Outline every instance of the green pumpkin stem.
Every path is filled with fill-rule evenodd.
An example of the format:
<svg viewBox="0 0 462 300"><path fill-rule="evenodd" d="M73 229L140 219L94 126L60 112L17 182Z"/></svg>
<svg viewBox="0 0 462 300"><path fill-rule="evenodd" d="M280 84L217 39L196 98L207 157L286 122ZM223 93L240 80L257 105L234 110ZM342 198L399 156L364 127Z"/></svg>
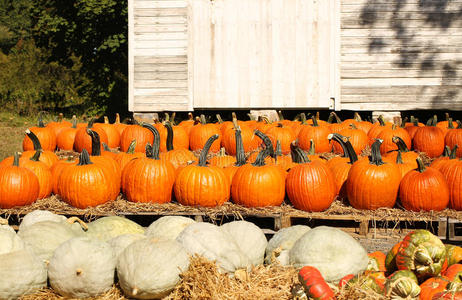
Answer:
<svg viewBox="0 0 462 300"><path fill-rule="evenodd" d="M257 135L262 140L264 144L266 149L268 149L269 153L268 155L270 155L273 159L275 156L275 154L273 145L271 140L268 136L264 134L260 131L259 130L255 130L255 135Z"/></svg>
<svg viewBox="0 0 462 300"><path fill-rule="evenodd" d="M284 118L281 110L279 110L278 113L279 121L285 120L284 119Z"/></svg>
<svg viewBox="0 0 462 300"><path fill-rule="evenodd" d="M83 149L79 157L79 161L77 165L79 166L90 165L88 164L93 164L90 159L89 153L88 153L86 149Z"/></svg>
<svg viewBox="0 0 462 300"><path fill-rule="evenodd" d="M448 121L448 129L454 129L453 121L452 118L449 118Z"/></svg>
<svg viewBox="0 0 462 300"><path fill-rule="evenodd" d="M355 112L354 115L354 120L358 122L362 122L362 119L358 112Z"/></svg>
<svg viewBox="0 0 462 300"><path fill-rule="evenodd" d="M446 145L444 148L444 150L442 156L443 157L449 157L451 152L451 151L450 147Z"/></svg>
<svg viewBox="0 0 462 300"><path fill-rule="evenodd" d="M382 115L379 115L377 119L378 123L379 121L380 126L386 126L384 119Z"/></svg>
<svg viewBox="0 0 462 300"><path fill-rule="evenodd" d="M335 119L336 123L340 124L341 123L343 122L341 120L335 112L331 112L329 115L328 122L332 124L334 119Z"/></svg>
<svg viewBox="0 0 462 300"><path fill-rule="evenodd" d="M313 140L314 139L310 139L310 147L308 151L308 155L315 155L315 144Z"/></svg>
<svg viewBox="0 0 462 300"><path fill-rule="evenodd" d="M241 166L246 164L246 158L245 154L244 149L242 138L241 131L240 127L236 127L238 128L235 130L236 150L236 163L233 165L237 166Z"/></svg>
<svg viewBox="0 0 462 300"><path fill-rule="evenodd" d="M96 120L96 118L91 118L87 125L87 128L93 128L93 126Z"/></svg>
<svg viewBox="0 0 462 300"><path fill-rule="evenodd" d="M450 116L448 112L446 112L445 115L445 120L449 122Z"/></svg>
<svg viewBox="0 0 462 300"><path fill-rule="evenodd" d="M449 159L454 159L458 156L456 155L457 153L458 145L456 144L451 151L449 157Z"/></svg>
<svg viewBox="0 0 462 300"><path fill-rule="evenodd" d="M252 163L253 166L262 167L260 166L265 166L265 159L270 153L269 149L265 148L266 149L263 149L258 153L257 158L256 158L254 163Z"/></svg>
<svg viewBox="0 0 462 300"><path fill-rule="evenodd" d="M43 150L43 149L40 142L38 138L33 132L28 129L26 129L25 133L31 140L32 141L34 150Z"/></svg>
<svg viewBox="0 0 462 300"><path fill-rule="evenodd" d="M168 120L164 125L165 126L167 130L166 147L167 151L170 151L174 150L173 142L174 134L173 130L172 125Z"/></svg>
<svg viewBox="0 0 462 300"><path fill-rule="evenodd" d="M371 155L369 158L370 164L374 164L378 166L385 164L382 159L382 157L380 151L380 147L383 142L383 140L381 139L376 139L374 143L372 144L371 149Z"/></svg>
<svg viewBox="0 0 462 300"><path fill-rule="evenodd" d="M304 112L300 114L301 124L305 125L307 121L307 117L305 113Z"/></svg>
<svg viewBox="0 0 462 300"><path fill-rule="evenodd" d="M405 118L401 120L400 128L401 126L401 128L405 128L405 126L408 120L408 117L405 117Z"/></svg>
<svg viewBox="0 0 462 300"><path fill-rule="evenodd" d="M292 160L295 163L301 164L304 163L309 163L311 162L308 157L306 153L299 147L297 142L295 141L290 144L290 145Z"/></svg>
<svg viewBox="0 0 462 300"><path fill-rule="evenodd" d="M206 121L205 115L203 114L201 114L200 117L200 122L202 125L206 125L207 122Z"/></svg>
<svg viewBox="0 0 462 300"><path fill-rule="evenodd" d="M398 152L396 159L396 164L404 164L404 162L402 158L402 154L400 153L402 153L399 149Z"/></svg>
<svg viewBox="0 0 462 300"><path fill-rule="evenodd" d="M42 150L37 150L31 158L30 156L30 160L35 161L39 161L40 157L42 153Z"/></svg>
<svg viewBox="0 0 462 300"><path fill-rule="evenodd" d="M143 127L148 129L149 130L153 133L154 138L152 146L152 155L148 158L156 159L154 160L159 160L160 144L160 135L157 129L150 124L148 123L142 123L142 125Z"/></svg>
<svg viewBox="0 0 462 300"><path fill-rule="evenodd" d="M19 152L15 152L14 155L13 166L19 166L19 162L20 154Z"/></svg>
<svg viewBox="0 0 462 300"><path fill-rule="evenodd" d="M459 120L456 121L456 122L458 125L457 129L462 129L462 122Z"/></svg>
<svg viewBox="0 0 462 300"><path fill-rule="evenodd" d="M333 140L337 142L341 145L342 148L344 153L344 157L348 157L350 160L350 164L352 164L358 160L358 157L353 147L348 139L345 143L344 137L345 139L345 137L337 133L333 133L328 136L328 140Z"/></svg>
<svg viewBox="0 0 462 300"><path fill-rule="evenodd" d="M315 127L319 127L319 126L316 116L312 115L314 116L311 116L312 122L313 122L312 126Z"/></svg>
<svg viewBox="0 0 462 300"><path fill-rule="evenodd" d="M136 147L136 143L137 145L136 139L135 139L130 142L132 143L130 143L126 153L129 154L134 154Z"/></svg>
<svg viewBox="0 0 462 300"><path fill-rule="evenodd" d="M224 122L223 119L222 119L220 114L216 114L216 118L217 118L219 124L222 124Z"/></svg>
<svg viewBox="0 0 462 300"><path fill-rule="evenodd" d="M164 122L170 122L170 116L166 111L164 114Z"/></svg>
<svg viewBox="0 0 462 300"><path fill-rule="evenodd" d="M97 132L87 128L87 134L90 135L92 142L92 148L91 155L94 156L101 156L101 143L99 134Z"/></svg>
<svg viewBox="0 0 462 300"><path fill-rule="evenodd" d="M407 146L403 139L401 137L397 136L393 136L392 141L394 143L397 145L399 151L404 152L408 152L410 151Z"/></svg>
<svg viewBox="0 0 462 300"><path fill-rule="evenodd" d="M47 112L43 111L40 111L38 115L38 120L37 127L44 128L45 126L45 125L43 121L43 115Z"/></svg>
<svg viewBox="0 0 462 300"><path fill-rule="evenodd" d="M146 142L145 151L145 156L149 158L150 157L152 157L153 153L153 148L151 144L147 143Z"/></svg>
<svg viewBox="0 0 462 300"><path fill-rule="evenodd" d="M437 116L435 115L427 121L426 126L436 126L437 122Z"/></svg>
<svg viewBox="0 0 462 300"><path fill-rule="evenodd" d="M172 126L176 124L175 120L176 116L176 112L173 112L170 118L170 122L172 125Z"/></svg>
<svg viewBox="0 0 462 300"><path fill-rule="evenodd" d="M356 125L353 123L352 123L349 125L351 129L356 130L358 129Z"/></svg>
<svg viewBox="0 0 462 300"><path fill-rule="evenodd" d="M75 128L73 129L77 128L77 119L75 115L74 114L71 121L72 123L72 128Z"/></svg>
<svg viewBox="0 0 462 300"><path fill-rule="evenodd" d="M110 148L109 147L106 143L102 142L104 143L101 143L103 147L103 150L106 151L111 152Z"/></svg>
<svg viewBox="0 0 462 300"><path fill-rule="evenodd" d="M420 157L419 157L416 159L418 166L417 170L421 173L423 173L426 169L425 165L424 164L424 163Z"/></svg>
<svg viewBox="0 0 462 300"><path fill-rule="evenodd" d="M217 134L215 134L208 139L200 153L198 165L199 166L205 167L206 166L207 158L208 153L214 141L218 139L219 135Z"/></svg>

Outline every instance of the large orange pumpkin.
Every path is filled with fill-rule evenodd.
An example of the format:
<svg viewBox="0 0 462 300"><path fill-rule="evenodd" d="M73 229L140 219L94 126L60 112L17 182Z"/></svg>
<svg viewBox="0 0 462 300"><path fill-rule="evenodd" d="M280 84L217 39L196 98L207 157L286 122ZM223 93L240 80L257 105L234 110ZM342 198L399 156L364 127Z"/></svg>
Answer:
<svg viewBox="0 0 462 300"><path fill-rule="evenodd" d="M62 129L57 136L56 141L58 149L65 150L69 151L73 149L75 137L77 130L77 120L75 114L72 119L72 125L71 127L67 127Z"/></svg>
<svg viewBox="0 0 462 300"><path fill-rule="evenodd" d="M38 199L42 199L47 197L51 195L52 189L52 174L49 167L46 164L39 160L41 153L39 149L32 157L28 158L22 157L19 161L19 166L24 167L32 171L37 177L39 184L39 190Z"/></svg>
<svg viewBox="0 0 462 300"><path fill-rule="evenodd" d="M93 126L96 119L92 118L88 123L87 127L82 127L78 129L75 135L74 144L74 150L78 152L82 152L83 149L86 149L90 154L92 151L92 141L91 137L87 134L87 129L90 129L95 131L99 134L100 140L100 141L106 143L107 145L108 139L106 132L102 129L103 128ZM100 144L101 148L102 150L102 144L101 146Z"/></svg>
<svg viewBox="0 0 462 300"><path fill-rule="evenodd" d="M228 178L220 167L206 165L207 155L210 148L214 141L218 139L218 135L212 135L205 144L202 150L197 164L191 164L183 168L178 174L174 184L174 191L176 200L183 205L213 207L222 205L225 202L229 200L230 190L230 183Z"/></svg>
<svg viewBox="0 0 462 300"><path fill-rule="evenodd" d="M144 153L145 151L146 144L153 144L153 136L151 132L147 129L135 122L135 124L127 126L124 130L121 135L120 146L120 151L127 152L130 145L133 140L136 140L135 152L139 152Z"/></svg>
<svg viewBox="0 0 462 300"><path fill-rule="evenodd" d="M41 151L40 160L40 161L44 163L50 168L58 159L57 155L52 151L47 150L43 149L40 142L38 138L33 132L28 129L27 128L26 133L26 134L33 143L33 146L34 150L32 151L26 151L22 153L21 157L24 158L29 158L36 154L34 153L37 151Z"/></svg>
<svg viewBox="0 0 462 300"><path fill-rule="evenodd" d="M348 128L343 128L345 129L340 130L339 134L347 138L351 144L357 155L361 154L364 149L368 146L368 137L366 133L362 130L357 128L353 122ZM343 154L343 149L341 145L337 143L333 143L333 148L335 153Z"/></svg>
<svg viewBox="0 0 462 300"><path fill-rule="evenodd" d="M393 207L396 201L401 175L400 171L395 164L383 162L380 153L380 147L382 140L377 139L372 146L369 161L365 160L358 160L350 169L346 183L346 187L348 199L351 205L358 209L375 209L383 207Z"/></svg>
<svg viewBox="0 0 462 300"><path fill-rule="evenodd" d="M416 167L417 169L417 164L416 160L419 156L419 154L413 151L410 151L409 148L402 138L398 136L394 136L391 141L397 146L397 150L394 150L387 153L383 154L383 158L389 160L396 163L397 159L398 153L400 153L402 161L405 163L409 163L413 165L415 169Z"/></svg>
<svg viewBox="0 0 462 300"><path fill-rule="evenodd" d="M311 140L313 140L315 147L315 152L317 153L330 152L332 148L330 143L328 137L331 132L330 126L323 125L319 125L317 119L314 117L312 117L313 124L310 126L305 126L300 132L298 136L299 146L304 150L309 150L311 145Z"/></svg>
<svg viewBox="0 0 462 300"><path fill-rule="evenodd" d="M413 141L414 149L420 152L425 152L430 158L434 158L439 156L443 153L445 145L444 142L445 134L440 128L436 126L437 119L435 114L433 118L428 121L426 126L418 128L414 136Z"/></svg>
<svg viewBox="0 0 462 300"><path fill-rule="evenodd" d="M189 134L189 140L190 150L195 151L202 150L205 144L209 137L215 135L215 134L219 135L218 139L212 145L209 152L215 153L220 150L221 138L221 133L219 128L216 124L206 123L205 115L201 115L200 119L200 123L197 124L192 127Z"/></svg>
<svg viewBox="0 0 462 300"><path fill-rule="evenodd" d="M449 206L456 210L462 210L462 159L453 159L441 165L439 169L446 179L449 187Z"/></svg>
<svg viewBox="0 0 462 300"><path fill-rule="evenodd" d="M272 142L273 146L277 145L276 144L276 141L279 140L281 144L281 150L283 154L289 154L290 152L290 145L296 138L294 130L290 127L283 125L283 123L277 123L277 125L268 129L265 133L269 138Z"/></svg>
<svg viewBox="0 0 462 300"><path fill-rule="evenodd" d="M21 206L30 204L37 200L40 188L37 176L29 169L19 166L19 153L15 153L13 161L11 165L4 165L0 167L0 208L11 208L17 206Z"/></svg>
<svg viewBox="0 0 462 300"><path fill-rule="evenodd" d="M394 124L390 127L385 127L377 136L378 139L382 139L384 141L380 149L382 154L387 153L391 151L398 150L398 146L393 142L393 137L399 137L405 144L408 149L411 148L411 138L408 133L405 129Z"/></svg>
<svg viewBox="0 0 462 300"><path fill-rule="evenodd" d="M233 119L232 126L230 126L226 129L222 130L223 136L222 140L222 144L226 151L230 155L236 155L236 147L235 132L235 128L240 127L242 140L243 142L245 152L251 152L255 150L259 147L259 140L254 134L251 128L244 124L238 124L237 119Z"/></svg>
<svg viewBox="0 0 462 300"><path fill-rule="evenodd" d="M116 127L112 124L110 124L107 116L104 116L104 123L96 123L93 125L97 128L102 128L105 132L106 134L108 139L106 144L111 148L118 148L120 144L120 134Z"/></svg>
<svg viewBox="0 0 462 300"><path fill-rule="evenodd" d="M39 140L41 145L44 150L54 151L56 147L56 136L52 128L45 127L42 118L42 113L40 113L38 119L38 125L28 129L35 134ZM24 151L34 150L34 146L32 141L29 136L25 136L23 140L22 146Z"/></svg>

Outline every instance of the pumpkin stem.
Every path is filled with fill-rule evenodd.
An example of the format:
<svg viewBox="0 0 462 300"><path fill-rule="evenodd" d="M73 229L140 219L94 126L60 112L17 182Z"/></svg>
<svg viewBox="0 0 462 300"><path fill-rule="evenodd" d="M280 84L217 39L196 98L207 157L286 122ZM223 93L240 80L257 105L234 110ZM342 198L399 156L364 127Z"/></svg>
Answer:
<svg viewBox="0 0 462 300"><path fill-rule="evenodd" d="M145 151L145 156L149 158L150 157L152 157L153 153L153 148L151 144L147 143L146 142Z"/></svg>
<svg viewBox="0 0 462 300"><path fill-rule="evenodd" d="M265 148L266 149L262 149L257 156L254 163L252 163L253 166L262 167L260 166L265 166L265 159L270 153L269 149Z"/></svg>
<svg viewBox="0 0 462 300"><path fill-rule="evenodd" d="M84 231L88 231L88 227L86 223L79 218L75 216L73 217L71 217L67 219L67 222L70 224L75 224L73 223L78 222L80 226L81 226Z"/></svg>
<svg viewBox="0 0 462 300"><path fill-rule="evenodd" d="M437 122L437 116L435 115L427 121L426 126L436 126Z"/></svg>
<svg viewBox="0 0 462 300"><path fill-rule="evenodd" d="M86 149L83 149L80 155L79 156L79 161L77 165L80 166L86 165L93 164L90 159L89 153L88 153Z"/></svg>
<svg viewBox="0 0 462 300"><path fill-rule="evenodd" d="M282 153L281 144L279 140L277 140L276 143L275 155L274 160L275 160L275 164L277 164L277 160L278 156L282 156Z"/></svg>
<svg viewBox="0 0 462 300"><path fill-rule="evenodd" d="M19 160L20 156L19 152L15 152L14 155L13 166L19 166Z"/></svg>
<svg viewBox="0 0 462 300"><path fill-rule="evenodd" d="M329 140L333 140L337 142L341 145L342 148L344 153L344 157L348 157L350 160L350 164L352 164L358 160L357 154L354 150L353 146L351 145L350 141L347 140L345 141L343 136L337 133L332 133L334 134L329 134L328 137Z"/></svg>
<svg viewBox="0 0 462 300"><path fill-rule="evenodd" d="M312 115L311 118L313 123L312 126L315 127L319 127L319 126L316 116Z"/></svg>
<svg viewBox="0 0 462 300"><path fill-rule="evenodd" d="M158 160L161 158L159 158L160 140L160 136L158 130L150 124L148 123L142 123L142 126L148 129L152 132L154 136L154 140L152 146L152 154L150 158Z"/></svg>
<svg viewBox="0 0 462 300"><path fill-rule="evenodd" d="M167 152L170 151L174 150L173 141L174 134L173 130L172 125L168 120L164 125L166 127L167 131L166 146Z"/></svg>
<svg viewBox="0 0 462 300"><path fill-rule="evenodd" d="M47 112L41 111L40 111L38 115L38 122L37 124L39 124L36 126L42 128L45 127L43 120L43 115Z"/></svg>
<svg viewBox="0 0 462 300"><path fill-rule="evenodd" d="M401 120L401 125L400 126L401 128L405 128L405 124L407 123L408 119L408 117L405 117L405 118Z"/></svg>
<svg viewBox="0 0 462 300"><path fill-rule="evenodd" d="M328 121L329 123L333 123L334 118L336 121L336 123L342 123L341 119L338 116L335 112L331 112L329 115Z"/></svg>
<svg viewBox="0 0 462 300"><path fill-rule="evenodd" d="M458 146L457 144L456 144L451 151L449 157L449 159L455 159L457 156L456 157Z"/></svg>
<svg viewBox="0 0 462 300"><path fill-rule="evenodd" d="M404 164L404 162L402 158L401 152L399 149L398 152L396 159L396 164Z"/></svg>
<svg viewBox="0 0 462 300"><path fill-rule="evenodd" d="M219 136L218 134L215 134L208 139L204 146L204 147L201 151L199 158L198 166L206 167L207 157L208 153L213 143Z"/></svg>
<svg viewBox="0 0 462 300"><path fill-rule="evenodd" d="M293 141L290 145L292 160L295 163L300 163L298 164L305 163L309 163L311 162L305 152L298 146L298 142L297 141Z"/></svg>
<svg viewBox="0 0 462 300"><path fill-rule="evenodd" d="M166 112L165 111L164 118L164 122L170 122L170 115Z"/></svg>
<svg viewBox="0 0 462 300"><path fill-rule="evenodd" d="M447 112L446 111L445 116L446 121L449 121L450 117L449 113Z"/></svg>
<svg viewBox="0 0 462 300"><path fill-rule="evenodd" d="M303 111L300 115L301 120L301 124L305 125L307 121L307 117L305 113Z"/></svg>
<svg viewBox="0 0 462 300"><path fill-rule="evenodd" d="M257 121L261 122L265 122L266 124L270 124L272 123L268 118L267 116L259 116L259 120Z"/></svg>
<svg viewBox="0 0 462 300"><path fill-rule="evenodd" d="M92 130L87 128L86 132L87 132L88 135L90 135L92 142L92 151L91 155L94 156L101 156L101 146L100 137L98 133Z"/></svg>
<svg viewBox="0 0 462 300"><path fill-rule="evenodd" d="M105 151L107 151L111 152L111 151L109 147L106 143L102 142L104 143L101 143L103 147L104 152Z"/></svg>
<svg viewBox="0 0 462 300"><path fill-rule="evenodd" d="M115 122L113 123L118 124L120 123L120 117L119 113L116 113Z"/></svg>
<svg viewBox="0 0 462 300"><path fill-rule="evenodd" d="M370 164L374 164L378 166L385 164L382 159L382 157L380 151L380 147L383 142L383 140L381 139L376 139L374 143L372 144L371 149L371 155L369 158Z"/></svg>
<svg viewBox="0 0 462 300"><path fill-rule="evenodd" d="M449 157L449 156L451 152L451 151L450 147L446 145L443 152L442 157Z"/></svg>
<svg viewBox="0 0 462 300"><path fill-rule="evenodd" d="M382 115L379 115L377 119L378 123L379 121L380 126L386 126L384 119Z"/></svg>
<svg viewBox="0 0 462 300"><path fill-rule="evenodd" d="M417 170L421 173L423 173L426 169L426 168L421 158L419 157L416 159L418 166Z"/></svg>
<svg viewBox="0 0 462 300"><path fill-rule="evenodd" d="M315 155L315 144L313 140L314 139L310 139L310 147L308 151L308 155Z"/></svg>
<svg viewBox="0 0 462 300"><path fill-rule="evenodd" d="M269 155L273 158L275 157L274 148L271 140L268 136L264 134L260 131L259 130L255 130L254 133L262 140L264 144L266 149L268 149L269 153L267 154Z"/></svg>
<svg viewBox="0 0 462 300"><path fill-rule="evenodd" d="M192 113L190 112L188 112L188 120L194 120L194 117Z"/></svg>
<svg viewBox="0 0 462 300"><path fill-rule="evenodd" d="M251 121L256 121L257 120L255 115L251 114L252 113L247 113L247 115Z"/></svg>
<svg viewBox="0 0 462 300"><path fill-rule="evenodd" d="M207 124L206 123L206 119L204 114L201 114L200 117L200 123L203 125Z"/></svg>
<svg viewBox="0 0 462 300"><path fill-rule="evenodd" d="M62 122L64 117L63 114L64 113L59 113L58 116L58 122Z"/></svg>
<svg viewBox="0 0 462 300"><path fill-rule="evenodd" d="M449 118L448 121L448 129L454 129L453 121L452 118Z"/></svg>
<svg viewBox="0 0 462 300"><path fill-rule="evenodd" d="M87 128L93 128L93 125L96 120L96 118L91 118L87 125Z"/></svg>
<svg viewBox="0 0 462 300"><path fill-rule="evenodd" d="M170 118L170 122L172 125L172 126L176 124L175 120L176 116L176 112L173 112Z"/></svg>
<svg viewBox="0 0 462 300"><path fill-rule="evenodd" d="M33 132L28 129L27 128L25 132L27 135L31 140L33 144L34 150L43 150L40 142L38 138Z"/></svg>
<svg viewBox="0 0 462 300"><path fill-rule="evenodd" d="M350 126L351 129L356 130L358 129L354 123L351 123Z"/></svg>
<svg viewBox="0 0 462 300"><path fill-rule="evenodd" d="M109 120L107 116L104 116L103 118L104 120L104 124L109 124Z"/></svg>
<svg viewBox="0 0 462 300"><path fill-rule="evenodd" d="M284 118L281 110L279 110L278 113L279 121L285 120L284 119Z"/></svg>
<svg viewBox="0 0 462 300"><path fill-rule="evenodd" d="M239 126L235 129L236 149L236 161L235 166L241 166L246 164L246 158L245 154L244 149L241 132L241 130Z"/></svg>
<svg viewBox="0 0 462 300"><path fill-rule="evenodd" d="M355 112L354 115L354 120L358 122L362 122L362 119L358 112Z"/></svg>
<svg viewBox="0 0 462 300"><path fill-rule="evenodd" d="M195 117L194 121L194 125L200 124L201 122L201 121L200 117Z"/></svg>
<svg viewBox="0 0 462 300"><path fill-rule="evenodd" d="M462 122L459 120L456 121L456 122L458 125L457 129L462 129Z"/></svg>
<svg viewBox="0 0 462 300"><path fill-rule="evenodd" d="M136 139L135 139L130 142L132 143L130 143L126 153L129 154L134 154L136 146Z"/></svg>
<svg viewBox="0 0 462 300"><path fill-rule="evenodd" d="M71 120L72 124L72 128L75 128L73 129L77 128L77 120L76 115L73 115L72 118L72 122Z"/></svg>
<svg viewBox="0 0 462 300"><path fill-rule="evenodd" d="M223 123L223 119L221 118L220 114L216 114L216 118L217 118L219 124L222 124Z"/></svg>
<svg viewBox="0 0 462 300"><path fill-rule="evenodd" d="M30 160L38 162L36 161L39 161L42 151L43 150L37 150L31 158L30 156Z"/></svg>
<svg viewBox="0 0 462 300"><path fill-rule="evenodd" d="M399 151L404 152L409 152L409 150L406 144L402 138L398 136L393 136L392 138L392 142L396 144L398 148Z"/></svg>

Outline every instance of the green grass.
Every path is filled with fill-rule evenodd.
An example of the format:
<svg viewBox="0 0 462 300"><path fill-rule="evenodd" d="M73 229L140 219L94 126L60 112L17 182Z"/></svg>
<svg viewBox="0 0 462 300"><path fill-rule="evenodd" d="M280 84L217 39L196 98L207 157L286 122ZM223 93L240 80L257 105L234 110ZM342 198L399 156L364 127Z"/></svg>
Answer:
<svg viewBox="0 0 462 300"><path fill-rule="evenodd" d="M0 112L0 161L7 157L12 155L16 151L22 151L22 141L25 135L24 131L29 127L34 126L36 122L35 118L31 117L26 117L18 116L9 112Z"/></svg>

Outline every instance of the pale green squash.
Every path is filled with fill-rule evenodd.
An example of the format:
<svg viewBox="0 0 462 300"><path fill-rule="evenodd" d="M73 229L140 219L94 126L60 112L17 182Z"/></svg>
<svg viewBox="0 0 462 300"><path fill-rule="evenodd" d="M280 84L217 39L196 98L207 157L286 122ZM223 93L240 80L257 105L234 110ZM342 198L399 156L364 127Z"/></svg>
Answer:
<svg viewBox="0 0 462 300"><path fill-rule="evenodd" d="M160 239L164 239L175 240L178 235L188 226L196 222L192 219L187 217L179 216L163 216L155 221L146 229L145 234L146 236L153 237Z"/></svg>
<svg viewBox="0 0 462 300"><path fill-rule="evenodd" d="M88 228L87 235L91 237L96 238L102 241L108 241L113 238L120 235L130 233L136 234L134 233L144 234L144 228L136 223L126 218L118 216L111 216L107 217L103 217L96 220L87 224Z"/></svg>
<svg viewBox="0 0 462 300"><path fill-rule="evenodd" d="M290 265L289 258L289 253L296 241L307 232L312 228L304 225L295 225L290 227L280 229L279 231L275 233L268 243L267 247L265 251L265 264L278 263L283 266Z"/></svg>

